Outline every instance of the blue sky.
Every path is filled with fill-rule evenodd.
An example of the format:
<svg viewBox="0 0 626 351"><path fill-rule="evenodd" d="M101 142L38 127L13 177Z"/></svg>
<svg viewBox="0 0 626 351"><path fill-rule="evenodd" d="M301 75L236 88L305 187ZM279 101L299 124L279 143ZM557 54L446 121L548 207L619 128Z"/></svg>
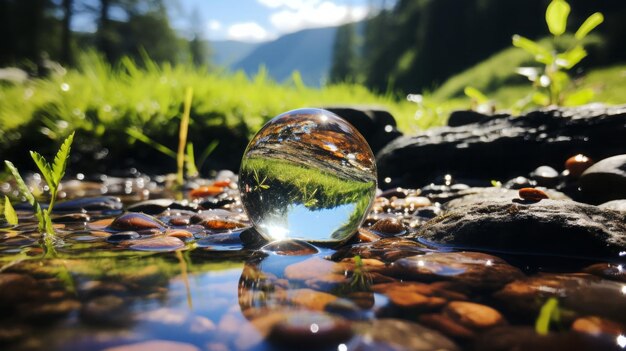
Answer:
<svg viewBox="0 0 626 351"><path fill-rule="evenodd" d="M284 34L293 32L307 28L334 26L351 21L357 21L366 17L369 3L380 4L383 0L164 0L169 12L171 25L183 35L190 37L194 26L202 32L204 39L215 40L235 40L251 42L260 42L274 39ZM80 31L95 31L97 26L93 13L79 13L73 18L72 29ZM113 18L124 19L122 14L112 9L111 14ZM98 1L94 0L83 0L97 7Z"/></svg>
<svg viewBox="0 0 626 351"><path fill-rule="evenodd" d="M196 17L196 21L202 24L205 38L212 40L223 40L228 39L257 42L271 40L283 34L297 31L302 29L337 25L351 20L355 21L363 19L367 14L368 0L233 0L229 1L217 0L178 0L170 4L170 14L172 25L182 32L189 31L194 13Z"/></svg>

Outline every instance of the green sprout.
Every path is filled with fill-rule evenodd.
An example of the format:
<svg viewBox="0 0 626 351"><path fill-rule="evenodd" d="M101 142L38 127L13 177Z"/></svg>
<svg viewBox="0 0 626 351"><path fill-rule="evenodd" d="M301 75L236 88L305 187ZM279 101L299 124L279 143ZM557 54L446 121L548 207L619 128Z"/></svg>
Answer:
<svg viewBox="0 0 626 351"><path fill-rule="evenodd" d="M199 160L199 164L195 163L194 149L193 144L187 141L190 118L191 106L193 95L193 88L187 88L183 108L183 113L179 127L179 139L178 150L176 151L152 139L136 128L130 127L126 129L127 134L133 138L142 142L150 146L156 150L176 160L177 164L176 182L179 187L182 187L184 180L184 174L188 177L197 177L199 173L198 169L201 168L208 157L217 147L219 142L215 140L210 143L203 152Z"/></svg>
<svg viewBox="0 0 626 351"><path fill-rule="evenodd" d="M3 212L6 220L8 224L13 225L17 225L18 223L18 217L8 197L5 195L4 209Z"/></svg>
<svg viewBox="0 0 626 351"><path fill-rule="evenodd" d="M558 299L554 297L550 297L544 304L541 308L538 316L535 323L535 329L538 334L543 335L548 335L550 328L550 322L560 323L561 318L561 314L559 308Z"/></svg>
<svg viewBox="0 0 626 351"><path fill-rule="evenodd" d="M262 179L261 180L257 170L258 169L253 168L253 177L256 184L253 188L253 191L261 190L265 190L270 188L270 186L266 184L267 179L267 175Z"/></svg>
<svg viewBox="0 0 626 351"><path fill-rule="evenodd" d="M54 207L61 180L65 174L67 163L69 157L74 136L73 132L64 141L56 155L51 165L42 155L34 151L30 151L31 156L39 169L49 188L50 194L50 201L47 208L43 210L24 181L16 167L9 161L5 160L5 164L15 179L19 190L22 196L33 206L38 222L38 228L41 233L49 235L44 235L44 239L47 247L52 249L52 237L54 237L55 233L50 216ZM5 217L6 215L6 204L5 206Z"/></svg>
<svg viewBox="0 0 626 351"><path fill-rule="evenodd" d="M581 42L592 30L604 21L602 13L596 12L587 18L574 35L574 40L567 50L560 52L546 48L534 41L519 35L514 35L512 41L514 46L520 48L533 55L535 61L543 65L543 69L531 67L521 67L516 71L530 80L537 91L531 95L532 101L540 105L582 104L591 100L595 94L592 89L584 89L565 97L563 93L570 81L567 71L571 69L588 55ZM545 13L546 23L555 43L565 33L567 21L570 11L570 5L564 0L552 0Z"/></svg>
<svg viewBox="0 0 626 351"><path fill-rule="evenodd" d="M354 256L355 267L352 274L351 278L350 283L351 288L354 289L363 291L368 290L372 283L371 277L365 268L362 259L358 254Z"/></svg>

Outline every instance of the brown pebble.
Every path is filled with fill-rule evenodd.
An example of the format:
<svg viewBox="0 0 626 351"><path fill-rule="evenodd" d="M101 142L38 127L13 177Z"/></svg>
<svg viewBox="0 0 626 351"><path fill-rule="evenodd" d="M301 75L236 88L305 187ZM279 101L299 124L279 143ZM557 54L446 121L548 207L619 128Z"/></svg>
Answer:
<svg viewBox="0 0 626 351"><path fill-rule="evenodd" d="M289 301L295 305L304 307L311 310L323 311L326 305L337 300L336 296L328 293L317 291L310 289L297 289L288 291L288 297Z"/></svg>
<svg viewBox="0 0 626 351"><path fill-rule="evenodd" d="M163 340L153 340L108 348L102 351L169 351L199 351L199 349L193 345L187 343Z"/></svg>
<svg viewBox="0 0 626 351"><path fill-rule="evenodd" d="M594 316L587 316L575 320L571 327L575 331L592 335L597 336L604 334L614 336L623 335L626 330L626 328L622 325L613 321Z"/></svg>
<svg viewBox="0 0 626 351"><path fill-rule="evenodd" d="M576 178L580 177L580 175L594 163L591 159L584 155L578 154L567 159L565 163L565 167L569 172L569 176Z"/></svg>
<svg viewBox="0 0 626 351"><path fill-rule="evenodd" d="M183 248L185 245L181 240L175 237L159 236L161 237L157 237L146 239L136 240L132 240L127 243L131 244L130 249L142 251L152 251L157 252L170 251L174 251L178 249Z"/></svg>
<svg viewBox="0 0 626 351"><path fill-rule="evenodd" d="M193 234L191 232L184 230L180 230L176 229L178 230L174 230L168 231L167 230L166 235L170 237L174 237L183 240L193 238Z"/></svg>
<svg viewBox="0 0 626 351"><path fill-rule="evenodd" d="M115 230L120 230L124 231L129 230L141 230L152 229L163 230L165 226L162 222L151 216L141 213L126 213L116 218L108 227Z"/></svg>
<svg viewBox="0 0 626 351"><path fill-rule="evenodd" d="M195 189L190 192L190 196L193 198L198 198L211 196L215 196L221 194L223 191L223 187L212 185L214 186L206 186L200 187Z"/></svg>
<svg viewBox="0 0 626 351"><path fill-rule="evenodd" d="M449 317L462 325L471 329L485 329L500 325L505 323L503 316L496 310L488 306L470 302L460 301L452 301L443 309L443 314Z"/></svg>
<svg viewBox="0 0 626 351"><path fill-rule="evenodd" d="M401 221L395 218L385 218L378 221L370 227L370 229L379 233L394 235L400 234L405 232L405 228Z"/></svg>
<svg viewBox="0 0 626 351"><path fill-rule="evenodd" d="M288 314L285 319L275 324L268 335L268 340L275 344L293 348L295 347L300 348L304 346L310 349L321 349L330 346L334 346L351 338L353 332L349 322L326 314L306 312Z"/></svg>
<svg viewBox="0 0 626 351"><path fill-rule="evenodd" d="M519 197L525 200L532 201L539 201L543 199L548 199L549 197L546 193L541 190L534 188L520 188L518 194L519 192Z"/></svg>

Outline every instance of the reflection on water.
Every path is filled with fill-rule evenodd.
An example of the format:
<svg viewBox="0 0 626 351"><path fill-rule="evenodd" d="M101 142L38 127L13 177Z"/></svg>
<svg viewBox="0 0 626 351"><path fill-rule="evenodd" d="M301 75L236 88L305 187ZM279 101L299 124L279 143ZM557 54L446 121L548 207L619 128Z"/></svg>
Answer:
<svg viewBox="0 0 626 351"><path fill-rule="evenodd" d="M376 169L372 152L367 143L354 127L330 112L316 109L302 109L285 113L269 121L250 142L242 160L239 183L244 207L255 228L269 240L295 238L319 242L339 242L347 239L356 232L372 203L376 187Z"/></svg>

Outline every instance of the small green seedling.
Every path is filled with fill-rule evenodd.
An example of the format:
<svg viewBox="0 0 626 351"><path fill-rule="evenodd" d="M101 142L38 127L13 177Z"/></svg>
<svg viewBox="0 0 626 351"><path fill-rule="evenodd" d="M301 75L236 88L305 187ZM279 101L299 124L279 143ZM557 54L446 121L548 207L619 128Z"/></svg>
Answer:
<svg viewBox="0 0 626 351"><path fill-rule="evenodd" d="M560 312L557 298L551 297L544 304L541 308L540 312L536 320L535 325L535 329L538 334L543 335L548 335L550 328L550 323L553 322L559 324L561 319L560 316Z"/></svg>
<svg viewBox="0 0 626 351"><path fill-rule="evenodd" d="M46 234L55 235L50 215L54 207L60 183L65 173L68 158L70 154L74 133L72 133L64 141L56 155L52 164L48 163L44 157L37 152L31 151L31 156L35 162L46 182L49 188L51 198L47 209L43 210L27 186L16 167L9 161L4 160L7 167L14 177L21 195L32 205L39 223L39 231Z"/></svg>
<svg viewBox="0 0 626 351"><path fill-rule="evenodd" d="M18 223L18 217L8 197L5 194L4 208L3 212L6 220L8 224L13 225L17 225Z"/></svg>
<svg viewBox="0 0 626 351"><path fill-rule="evenodd" d="M520 67L516 72L527 77L533 84L537 91L531 97L533 102L540 105L583 104L591 100L594 95L593 90L587 89L580 90L566 97L562 94L570 81L567 71L571 69L587 56L587 51L583 48L582 40L596 27L604 21L602 13L596 12L587 18L574 35L574 42L566 51L558 52L554 49L549 49L532 40L519 35L514 35L512 41L514 46L520 48L533 55L535 61L543 65L543 69L531 67ZM554 43L565 33L567 21L570 11L570 5L564 0L553 0L546 9L545 17L548 28L553 37Z"/></svg>

